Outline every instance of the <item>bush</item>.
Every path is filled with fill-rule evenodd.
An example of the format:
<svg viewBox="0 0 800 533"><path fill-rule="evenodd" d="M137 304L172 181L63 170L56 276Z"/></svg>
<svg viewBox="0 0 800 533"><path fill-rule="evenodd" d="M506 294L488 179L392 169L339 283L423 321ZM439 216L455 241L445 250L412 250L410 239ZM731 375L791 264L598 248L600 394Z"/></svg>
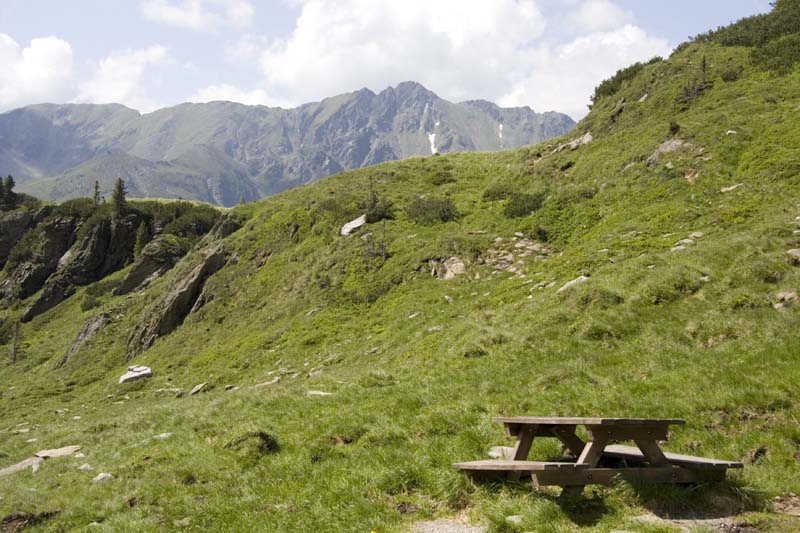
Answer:
<svg viewBox="0 0 800 533"><path fill-rule="evenodd" d="M720 75L724 82L734 82L738 80L741 74L741 69L729 69L724 71Z"/></svg>
<svg viewBox="0 0 800 533"><path fill-rule="evenodd" d="M427 198L417 197L406 207L405 211L407 218L421 224L429 225L441 222L455 221L459 215L454 203L450 198Z"/></svg>
<svg viewBox="0 0 800 533"><path fill-rule="evenodd" d="M594 93L591 98L592 104L596 103L603 98L616 94L619 90L624 82L631 80L644 68L644 64L638 62L619 70L611 77L601 82L595 89Z"/></svg>
<svg viewBox="0 0 800 533"><path fill-rule="evenodd" d="M791 71L795 64L800 63L800 33L788 35L768 43L763 46L753 50L751 56L755 64L761 68L767 70L780 74L786 74Z"/></svg>
<svg viewBox="0 0 800 533"><path fill-rule="evenodd" d="M742 19L733 24L697 36L694 40L715 42L723 46L760 46L788 34L797 33L800 28L800 0L776 0L772 12Z"/></svg>
<svg viewBox="0 0 800 533"><path fill-rule="evenodd" d="M392 220L394 217L392 202L377 195L374 190L370 190L368 197L360 206L365 212L367 223L374 223L383 220Z"/></svg>
<svg viewBox="0 0 800 533"><path fill-rule="evenodd" d="M657 305L675 301L685 296L696 293L702 285L699 274L695 271L686 267L678 267L651 280L643 289L641 296L643 301L650 304Z"/></svg>
<svg viewBox="0 0 800 533"><path fill-rule="evenodd" d="M523 193L516 193L511 195L504 209L504 214L506 218L519 218L527 216L537 210L542 206L545 197L544 193L527 194Z"/></svg>
<svg viewBox="0 0 800 533"><path fill-rule="evenodd" d="M505 200L514 193L514 189L509 183L499 182L489 185L484 191L482 196L484 201L490 201Z"/></svg>
<svg viewBox="0 0 800 533"><path fill-rule="evenodd" d="M85 312L95 308L99 306L100 304L99 300L91 294L85 294L80 306L82 311Z"/></svg>

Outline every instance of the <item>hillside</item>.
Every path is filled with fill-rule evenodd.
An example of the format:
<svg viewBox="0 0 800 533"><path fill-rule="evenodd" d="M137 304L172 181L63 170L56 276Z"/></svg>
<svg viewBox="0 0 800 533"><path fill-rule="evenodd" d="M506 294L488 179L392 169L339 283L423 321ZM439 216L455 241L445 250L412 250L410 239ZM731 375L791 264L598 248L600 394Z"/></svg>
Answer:
<svg viewBox="0 0 800 533"><path fill-rule="evenodd" d="M133 196L193 199L228 206L259 198L345 170L418 155L471 151L494 151L522 146L565 134L575 125L570 117L556 112L536 113L529 108L501 108L487 101L448 102L415 82L406 82L376 94L366 89L289 109L250 106L228 102L183 104L144 115L120 105L35 105L0 114L0 168L14 176L23 191L44 199L60 201L90 194L96 179L109 194L117 176L126 180Z"/></svg>
<svg viewBox="0 0 800 533"><path fill-rule="evenodd" d="M18 463L40 450L80 444L83 457L50 458L38 468L0 476L0 516L32 512L41 522L32 529L140 530L403 531L413 522L435 516L456 516L487 524L492 531L681 531L673 522L641 524L634 518L650 512L670 518L733 516L730 531L798 531L800 519L769 511L773 497L800 492L800 407L798 403L800 328L800 74L795 55L800 2L781 0L772 14L709 33L679 47L671 57L622 70L599 87L590 113L569 136L507 152L431 155L350 171L231 210L173 266L141 290L114 296L132 266L114 272L19 326L16 363L0 362L0 469ZM583 500L561 503L556 489L531 489L528 484L473 485L449 465L484 457L491 446L510 443L491 416L522 414L686 418L688 424L673 431L665 450L743 461L746 468L723 483L684 487L592 486ZM20 300L4 298L1 316L7 333L42 293ZM151 367L153 377L118 385L129 364ZM364 213L369 222L345 237L341 227ZM535 444L538 454L557 454L560 450L544 441ZM13 342L8 333L0 337L0 354ZM112 473L113 479L93 484L98 473ZM96 298L96 307L82 311L86 297ZM517 526L504 520L510 514L523 517Z"/></svg>

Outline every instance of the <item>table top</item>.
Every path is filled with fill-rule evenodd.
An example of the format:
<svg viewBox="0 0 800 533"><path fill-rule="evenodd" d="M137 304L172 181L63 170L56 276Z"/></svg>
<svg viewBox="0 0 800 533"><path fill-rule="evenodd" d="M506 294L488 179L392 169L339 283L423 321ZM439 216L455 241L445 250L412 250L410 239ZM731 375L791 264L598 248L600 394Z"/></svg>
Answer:
<svg viewBox="0 0 800 533"><path fill-rule="evenodd" d="M682 419L629 418L604 418L582 417L544 417L522 416L520 417L496 417L492 420L496 422L501 422L507 425L511 424L534 425L575 425L598 426L647 426L670 425L681 425L687 422Z"/></svg>

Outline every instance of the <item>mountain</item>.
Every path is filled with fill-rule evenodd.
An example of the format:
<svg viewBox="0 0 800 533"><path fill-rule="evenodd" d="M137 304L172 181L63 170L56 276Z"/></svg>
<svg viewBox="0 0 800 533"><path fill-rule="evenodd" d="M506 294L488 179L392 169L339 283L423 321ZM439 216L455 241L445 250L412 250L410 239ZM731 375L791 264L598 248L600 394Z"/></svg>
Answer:
<svg viewBox="0 0 800 533"><path fill-rule="evenodd" d="M799 1L778 0L772 13L703 35L679 47L671 56L622 69L597 88L591 111L570 135L511 151L418 157L350 171L225 211L178 202L131 202L123 218L81 200L42 206L22 196L2 212L0 250L10 249L0 286L22 286L13 280L30 279L26 295L11 290L0 299L0 354L15 354L0 361L0 519L7 530L30 523L39 530L161 531L181 528L208 531L408 531L414 523L435 517L483 523L495 531L800 531L796 512L800 490L800 364L800 127L795 119L800 98ZM591 486L583 498L561 498L557 488L531 488L527 481L475 484L451 467L452 463L486 458L491 447L514 443L491 417L517 415L681 418L687 424L672 426L665 451L742 461L746 467L725 481L685 486L656 486L619 480L609 487ZM148 222L154 238L137 256L129 229ZM533 458L559 457L563 451L556 441L536 437ZM82 453L37 461L34 453L76 445ZM119 384L130 366L145 366L153 376Z"/></svg>
<svg viewBox="0 0 800 533"><path fill-rule="evenodd" d="M184 104L143 115L120 105L34 105L0 115L0 169L15 176L21 190L51 201L89 195L95 180L100 180L103 190L110 191L117 176L126 180L133 196L194 199L230 207L243 199L253 200L345 170L436 152L493 151L531 144L567 133L575 124L568 116L553 112L538 114L528 108L503 108L482 100L454 104L442 99L417 83L407 82L376 94L366 89L288 110L223 102Z"/></svg>

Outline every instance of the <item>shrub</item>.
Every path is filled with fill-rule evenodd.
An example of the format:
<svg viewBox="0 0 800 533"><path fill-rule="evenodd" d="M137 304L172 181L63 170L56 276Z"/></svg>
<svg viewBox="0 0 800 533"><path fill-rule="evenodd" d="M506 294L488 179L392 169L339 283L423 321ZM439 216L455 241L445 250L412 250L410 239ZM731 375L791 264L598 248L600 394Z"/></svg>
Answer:
<svg viewBox="0 0 800 533"><path fill-rule="evenodd" d="M374 190L370 190L368 197L365 201L361 203L360 207L365 211L367 223L374 223L386 219L390 220L394 218L393 207L392 201L379 197Z"/></svg>
<svg viewBox="0 0 800 533"><path fill-rule="evenodd" d="M504 210L504 214L506 218L519 218L527 216L537 210L542 206L545 197L544 193L527 194L523 193L515 193L510 196Z"/></svg>
<svg viewBox="0 0 800 533"><path fill-rule="evenodd" d="M445 185L443 184L451 183L455 181L449 169L438 169L431 175L429 179L432 184L436 186Z"/></svg>
<svg viewBox="0 0 800 533"><path fill-rule="evenodd" d="M406 207L405 211L407 218L421 224L429 225L441 222L455 221L459 215L454 203L450 198L427 198L417 197Z"/></svg>
<svg viewBox="0 0 800 533"><path fill-rule="evenodd" d="M86 312L99 306L100 304L99 300L91 294L85 294L80 306L82 311Z"/></svg>
<svg viewBox="0 0 800 533"><path fill-rule="evenodd" d="M632 79L644 68L644 64L638 62L619 70L611 77L601 82L595 89L594 93L591 98L593 104L605 97L611 96L617 93L621 87L623 83Z"/></svg>
<svg viewBox="0 0 800 533"><path fill-rule="evenodd" d="M514 189L509 183L501 182L490 184L483 192L483 200L490 201L505 200L514 193Z"/></svg>
<svg viewBox="0 0 800 533"><path fill-rule="evenodd" d="M724 82L734 82L738 80L741 74L741 69L729 69L724 71L720 75Z"/></svg>
<svg viewBox="0 0 800 533"><path fill-rule="evenodd" d="M796 33L779 38L753 50L751 56L755 64L764 69L780 74L786 74L791 71L795 64L800 63L800 33Z"/></svg>
<svg viewBox="0 0 800 533"><path fill-rule="evenodd" d="M643 289L641 295L643 301L650 304L658 305L675 301L685 296L696 293L702 285L699 274L688 267L679 267L651 280Z"/></svg>

